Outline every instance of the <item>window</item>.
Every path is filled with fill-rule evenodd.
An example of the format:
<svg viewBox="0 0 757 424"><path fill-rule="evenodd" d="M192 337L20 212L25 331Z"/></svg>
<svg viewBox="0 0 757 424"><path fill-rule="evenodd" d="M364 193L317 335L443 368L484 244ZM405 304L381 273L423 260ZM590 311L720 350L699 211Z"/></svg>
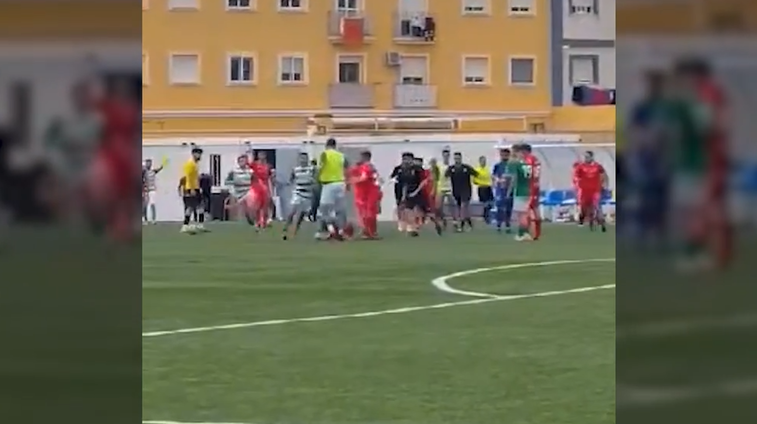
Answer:
<svg viewBox="0 0 757 424"><path fill-rule="evenodd" d="M228 83L233 85L248 84L253 84L256 78L255 71L255 61L253 55L249 54L234 54L228 56Z"/></svg>
<svg viewBox="0 0 757 424"><path fill-rule="evenodd" d="M427 57L419 56L402 56L400 63L400 67L399 71L400 75L400 84L405 85L423 85L428 83L427 81L428 65Z"/></svg>
<svg viewBox="0 0 757 424"><path fill-rule="evenodd" d="M509 13L512 15L533 15L535 12L535 0L509 0Z"/></svg>
<svg viewBox="0 0 757 424"><path fill-rule="evenodd" d="M338 59L338 83L355 84L364 83L363 73L362 75L363 67L363 56L340 56Z"/></svg>
<svg viewBox="0 0 757 424"><path fill-rule="evenodd" d="M279 4L279 10L290 11L299 11L304 10L305 7L304 4L306 0L278 0Z"/></svg>
<svg viewBox="0 0 757 424"><path fill-rule="evenodd" d="M360 0L336 0L336 8L338 12L347 13L347 14L352 13L358 13L361 9Z"/></svg>
<svg viewBox="0 0 757 424"><path fill-rule="evenodd" d="M199 0L168 0L167 6L169 10L181 9L199 9Z"/></svg>
<svg viewBox="0 0 757 424"><path fill-rule="evenodd" d="M463 85L485 85L489 83L489 57L463 57Z"/></svg>
<svg viewBox="0 0 757 424"><path fill-rule="evenodd" d="M147 54L143 53L142 54L142 85L145 86L149 85L149 59Z"/></svg>
<svg viewBox="0 0 757 424"><path fill-rule="evenodd" d="M569 0L569 11L571 15L598 15L598 10L599 0Z"/></svg>
<svg viewBox="0 0 757 424"><path fill-rule="evenodd" d="M171 84L200 84L200 60L199 55L188 53L186 54L180 53L170 55L169 64L169 80Z"/></svg>
<svg viewBox="0 0 757 424"><path fill-rule="evenodd" d="M485 14L489 12L489 0L462 0L463 4L463 14Z"/></svg>
<svg viewBox="0 0 757 424"><path fill-rule="evenodd" d="M568 73L569 80L572 86L581 85L594 85L599 84L599 59L597 55L569 55L569 66Z"/></svg>
<svg viewBox="0 0 757 424"><path fill-rule="evenodd" d="M528 57L522 57L518 58L510 58L509 74L510 84L513 85L533 85L535 82L535 59Z"/></svg>
<svg viewBox="0 0 757 424"><path fill-rule="evenodd" d="M298 55L289 55L285 56L281 56L279 60L279 83L284 84L302 84L306 83L306 61L304 56Z"/></svg>
<svg viewBox="0 0 757 424"><path fill-rule="evenodd" d="M234 11L247 11L252 10L253 6L253 0L226 0L226 9Z"/></svg>

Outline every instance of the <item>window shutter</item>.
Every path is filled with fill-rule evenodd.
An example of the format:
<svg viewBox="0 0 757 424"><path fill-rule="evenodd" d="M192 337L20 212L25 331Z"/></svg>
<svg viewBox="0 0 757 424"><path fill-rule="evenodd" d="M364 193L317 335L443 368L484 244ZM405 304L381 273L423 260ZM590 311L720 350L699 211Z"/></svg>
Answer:
<svg viewBox="0 0 757 424"><path fill-rule="evenodd" d="M171 75L171 82L179 84L194 83L199 82L198 74L199 72L199 60L197 56L191 55L175 55L171 57L171 65L170 69Z"/></svg>

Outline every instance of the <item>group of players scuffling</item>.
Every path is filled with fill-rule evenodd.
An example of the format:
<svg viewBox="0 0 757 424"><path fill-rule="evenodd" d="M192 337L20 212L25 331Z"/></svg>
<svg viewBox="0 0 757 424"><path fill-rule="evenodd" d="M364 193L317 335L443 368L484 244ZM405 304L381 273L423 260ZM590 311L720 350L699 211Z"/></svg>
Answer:
<svg viewBox="0 0 757 424"><path fill-rule="evenodd" d="M242 212L249 223L259 229L266 228L271 222L273 184L272 179L274 172L272 167L268 163L265 152L259 152L254 158L250 159L245 155L240 156L235 167L230 173L227 180L231 186L231 201L227 209ZM184 217L181 232L191 234L210 231L205 227L205 212L208 206L209 193L204 193L198 165L202 158L203 150L196 146L191 152L191 158L183 165L182 172L178 187L179 194L182 198L184 206Z"/></svg>
<svg viewBox="0 0 757 424"><path fill-rule="evenodd" d="M369 151L362 152L358 164L349 164L343 154L337 150L336 140L331 138L317 161L311 161L307 153L302 152L288 180L292 188L290 206L281 237L286 240L296 235L304 222L316 210L320 212L320 230L316 235L318 239L344 240L354 237L354 228L347 218L347 192L352 191L361 239L378 240L378 221L384 181L378 174ZM469 208L473 192L472 179L480 176L482 172L463 162L462 154L444 149L441 164L432 158L426 170L421 159L408 152L403 154L401 164L395 167L386 183L393 183L397 209L398 230L416 238L421 226L429 221L440 236L448 228L447 209L451 212L454 231L459 232L474 228ZM530 145L524 143L500 149L500 161L491 169L491 199L480 199L486 211L493 206L497 230L510 232L512 219L517 225L515 239L519 241L537 240L541 237L542 221L539 207L541 166ZM243 217L259 231L269 227L273 171L263 151L251 160L247 155L242 155L227 179L230 190L230 212ZM575 166L573 178L578 192L581 225L588 219L592 229L597 223L605 230L604 220L599 207L601 190L606 184L605 170L594 161L591 152L587 152L584 162ZM185 166L179 189L184 200L185 214L182 233L206 232L204 225L204 206L200 194L198 166L203 151L196 147ZM189 225L193 215L197 224Z"/></svg>

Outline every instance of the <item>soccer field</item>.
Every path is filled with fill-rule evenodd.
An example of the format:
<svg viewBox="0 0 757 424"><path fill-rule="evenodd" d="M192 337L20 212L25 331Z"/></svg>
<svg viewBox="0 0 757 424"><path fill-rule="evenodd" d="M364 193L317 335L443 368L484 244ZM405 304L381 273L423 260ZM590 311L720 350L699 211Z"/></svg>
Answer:
<svg viewBox="0 0 757 424"><path fill-rule="evenodd" d="M615 423L615 235L559 225L545 227L545 237L537 243L521 243L487 229L438 237L430 232L412 240L384 227L382 242L314 242L310 227L295 241L281 242L278 230L257 234L243 224L212 224L213 233L193 236L179 234L176 225L145 227L143 239L143 417L146 422L278 424L602 424Z"/></svg>

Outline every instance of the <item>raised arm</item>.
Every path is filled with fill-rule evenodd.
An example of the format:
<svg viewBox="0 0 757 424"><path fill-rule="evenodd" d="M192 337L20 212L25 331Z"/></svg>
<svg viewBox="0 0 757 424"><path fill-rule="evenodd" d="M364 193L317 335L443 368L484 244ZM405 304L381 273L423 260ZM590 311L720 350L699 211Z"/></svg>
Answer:
<svg viewBox="0 0 757 424"><path fill-rule="evenodd" d="M466 168L467 168L469 173L474 177L478 177L480 175L478 171L473 167L469 165L466 164Z"/></svg>

